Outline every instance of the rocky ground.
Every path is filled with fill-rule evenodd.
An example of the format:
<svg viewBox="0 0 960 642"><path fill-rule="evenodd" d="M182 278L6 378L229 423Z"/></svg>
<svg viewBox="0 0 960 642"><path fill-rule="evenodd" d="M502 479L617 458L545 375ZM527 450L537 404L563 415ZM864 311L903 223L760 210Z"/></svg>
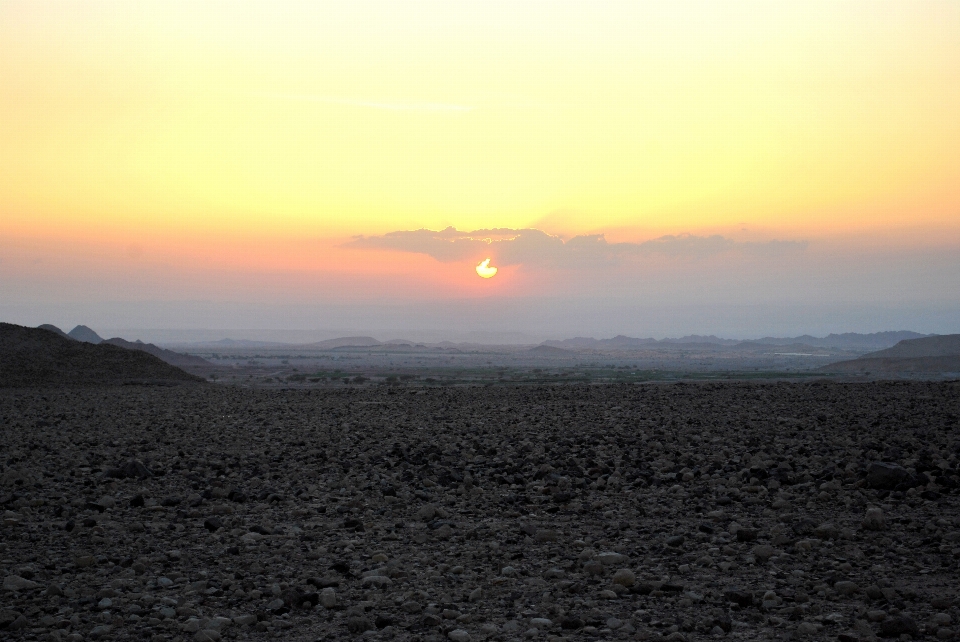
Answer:
<svg viewBox="0 0 960 642"><path fill-rule="evenodd" d="M412 639L417 640L620 639L952 639L958 622L960 383L812 383L583 386L260 390L213 386L0 390L0 499L3 521L0 542L0 638L14 640Z"/></svg>

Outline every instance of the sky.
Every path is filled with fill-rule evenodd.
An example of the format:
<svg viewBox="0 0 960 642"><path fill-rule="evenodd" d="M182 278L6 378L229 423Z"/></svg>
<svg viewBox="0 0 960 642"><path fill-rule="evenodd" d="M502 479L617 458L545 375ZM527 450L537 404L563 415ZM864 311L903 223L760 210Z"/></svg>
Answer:
<svg viewBox="0 0 960 642"><path fill-rule="evenodd" d="M898 329L960 333L960 4L952 1L677 2L490 0L352 0L348 2L26 2L0 1L0 319L34 326L43 322L142 331L161 328L245 328L338 331L520 332L537 337L714 334L736 337ZM498 272L487 280L474 268L487 257Z"/></svg>

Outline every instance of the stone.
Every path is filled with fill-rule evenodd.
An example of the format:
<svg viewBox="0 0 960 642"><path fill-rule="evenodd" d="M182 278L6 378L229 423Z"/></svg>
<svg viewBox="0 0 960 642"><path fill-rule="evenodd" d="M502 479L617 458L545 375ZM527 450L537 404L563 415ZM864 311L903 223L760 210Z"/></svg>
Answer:
<svg viewBox="0 0 960 642"><path fill-rule="evenodd" d="M851 581L845 581L837 581L833 587L840 595L847 596L853 595L860 590L857 584Z"/></svg>
<svg viewBox="0 0 960 642"><path fill-rule="evenodd" d="M248 626L256 623L257 619L256 615L250 614L241 614L233 618L234 623L239 626Z"/></svg>
<svg viewBox="0 0 960 642"><path fill-rule="evenodd" d="M368 631L375 630L375 626L368 618L361 616L348 617L346 625L349 631L354 634L359 634Z"/></svg>
<svg viewBox="0 0 960 642"><path fill-rule="evenodd" d="M10 575L5 577L3 583L3 590L8 591L28 591L36 589L40 587L40 584L16 575Z"/></svg>
<svg viewBox="0 0 960 642"><path fill-rule="evenodd" d="M320 595L320 604L327 609L332 609L336 607L338 602L336 592L332 587L328 587L321 590Z"/></svg>
<svg viewBox="0 0 960 642"><path fill-rule="evenodd" d="M833 522L828 522L819 525L814 529L813 534L820 539L836 539L839 535L840 532L837 526Z"/></svg>
<svg viewBox="0 0 960 642"><path fill-rule="evenodd" d="M822 626L817 623L811 622L801 622L796 629L799 636L806 637L811 637L817 635L822 627Z"/></svg>
<svg viewBox="0 0 960 642"><path fill-rule="evenodd" d="M447 637L454 642L469 642L471 639L469 632L463 629L454 629L448 633Z"/></svg>
<svg viewBox="0 0 960 642"><path fill-rule="evenodd" d="M880 507L868 507L862 522L862 527L867 530L878 531L886 530L886 524L883 512Z"/></svg>
<svg viewBox="0 0 960 642"><path fill-rule="evenodd" d="M214 516L215 517L210 517L204 520L204 528L210 532L213 533L223 528L222 522L219 518Z"/></svg>
<svg viewBox="0 0 960 642"><path fill-rule="evenodd" d="M552 529L538 529L534 536L534 540L539 543L552 542L557 542L559 538L559 535L557 531Z"/></svg>
<svg viewBox="0 0 960 642"><path fill-rule="evenodd" d="M600 552L594 559L599 562L604 566L610 566L623 564L627 562L628 560L627 556L620 553L612 552Z"/></svg>
<svg viewBox="0 0 960 642"><path fill-rule="evenodd" d="M481 588L477 587L470 593L468 597L468 601L472 603L477 602L481 600L483 596L483 592Z"/></svg>
<svg viewBox="0 0 960 642"><path fill-rule="evenodd" d="M879 636L885 638L898 637L904 634L910 635L916 638L919 636L919 629L915 621L907 615L899 614L884 619L880 624Z"/></svg>
<svg viewBox="0 0 960 642"><path fill-rule="evenodd" d="M752 552L757 561L764 564L768 562L776 553L776 549L769 545L758 545L753 547Z"/></svg>
<svg viewBox="0 0 960 642"><path fill-rule="evenodd" d="M414 601L407 601L401 604L401 608L405 613L415 614L419 613L423 610L421 605Z"/></svg>
<svg viewBox="0 0 960 642"><path fill-rule="evenodd" d="M883 490L893 490L899 485L909 480L911 476L907 470L900 466L895 464L884 462L874 462L869 466L866 478L867 485L871 488Z"/></svg>
<svg viewBox="0 0 960 642"><path fill-rule="evenodd" d="M547 618L537 617L530 619L530 625L533 627L541 630L550 628L552 626L553 622Z"/></svg>
<svg viewBox="0 0 960 642"><path fill-rule="evenodd" d="M635 584L636 580L635 574L630 569L620 569L613 575L612 582L615 584L621 585L629 588Z"/></svg>

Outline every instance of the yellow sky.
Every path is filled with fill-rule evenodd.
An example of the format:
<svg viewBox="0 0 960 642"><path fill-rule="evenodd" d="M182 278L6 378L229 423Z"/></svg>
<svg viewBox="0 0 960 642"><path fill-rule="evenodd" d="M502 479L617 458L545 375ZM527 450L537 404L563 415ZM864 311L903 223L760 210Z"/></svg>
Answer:
<svg viewBox="0 0 960 642"><path fill-rule="evenodd" d="M958 225L960 209L960 2L652 2L354 0L322 3L0 2L0 235L203 238L209 235L268 237L330 237L421 228L539 227L558 234L604 231L624 237L750 228L793 237L905 227L934 230Z"/></svg>

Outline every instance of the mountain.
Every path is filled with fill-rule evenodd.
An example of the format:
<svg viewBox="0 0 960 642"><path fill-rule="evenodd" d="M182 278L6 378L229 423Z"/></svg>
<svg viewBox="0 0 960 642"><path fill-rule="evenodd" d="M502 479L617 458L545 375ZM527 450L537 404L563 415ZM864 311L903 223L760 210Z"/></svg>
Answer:
<svg viewBox="0 0 960 642"><path fill-rule="evenodd" d="M142 351L157 357L167 363L181 368L186 367L197 367L211 366L215 365L200 357L184 354L161 348L153 344L145 343L140 341L130 342L118 337L103 341L103 343L116 346L127 349Z"/></svg>
<svg viewBox="0 0 960 642"><path fill-rule="evenodd" d="M900 341L893 347L867 354L857 359L839 362L823 366L821 370L836 372L891 373L899 372L926 373L960 372L960 334L925 337Z"/></svg>
<svg viewBox="0 0 960 642"><path fill-rule="evenodd" d="M807 335L791 338L782 338L766 337L752 342L773 345L784 345L794 343L798 343L821 348L833 348L853 350L878 350L892 346L900 341L931 336L909 331L887 331L867 334L854 333L830 334L823 338L819 338Z"/></svg>
<svg viewBox="0 0 960 642"><path fill-rule="evenodd" d="M863 357L876 358L916 358L929 357L960 356L960 333L950 335L939 335L901 341L893 347L868 354Z"/></svg>
<svg viewBox="0 0 960 642"><path fill-rule="evenodd" d="M566 349L548 345L539 345L526 351L529 354L533 354L541 356L569 356L573 354L573 352Z"/></svg>
<svg viewBox="0 0 960 642"><path fill-rule="evenodd" d="M382 345L380 341L368 336L361 336L357 337L345 337L327 340L309 344L310 347L321 349L332 349L348 347L372 347Z"/></svg>
<svg viewBox="0 0 960 642"><path fill-rule="evenodd" d="M635 338L619 335L611 339L597 339L590 337L577 337L570 339L545 341L540 344L571 350L585 349L602 350L623 350L640 349L653 346L678 346L686 348L712 348L737 347L741 349L748 349L752 346L771 346L784 347L801 345L810 348L825 348L858 351L876 350L893 346L899 341L931 336L908 331L888 331L869 334L850 333L834 334L821 338L805 335L790 338L766 337L756 340L739 340L725 339L715 336L689 335L678 338L666 338L659 340L648 338Z"/></svg>
<svg viewBox="0 0 960 642"><path fill-rule="evenodd" d="M96 345L67 338L52 330L33 328L0 322L0 388L86 386L101 386L134 383L151 383L168 385L178 383L203 382L201 378L187 373L143 351L129 350L112 345Z"/></svg>
<svg viewBox="0 0 960 642"><path fill-rule="evenodd" d="M64 332L58 327L51 324L44 324L37 327L40 329L51 331L67 339L76 340Z"/></svg>
<svg viewBox="0 0 960 642"><path fill-rule="evenodd" d="M102 343L103 339L98 334L88 327L84 325L78 325L68 333L69 337L82 342L96 344Z"/></svg>

